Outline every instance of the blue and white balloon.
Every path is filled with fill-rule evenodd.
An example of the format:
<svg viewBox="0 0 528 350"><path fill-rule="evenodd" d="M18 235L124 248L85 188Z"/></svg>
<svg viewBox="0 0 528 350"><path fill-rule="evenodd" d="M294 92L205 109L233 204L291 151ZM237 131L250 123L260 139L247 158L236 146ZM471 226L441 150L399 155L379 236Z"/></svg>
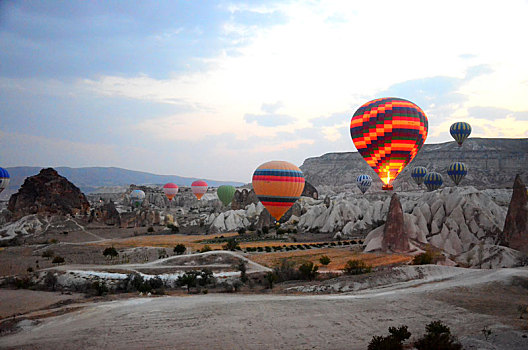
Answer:
<svg viewBox="0 0 528 350"><path fill-rule="evenodd" d="M362 192L363 194L368 190L372 183L372 178L368 175L364 174L357 176L356 182L358 187Z"/></svg>
<svg viewBox="0 0 528 350"><path fill-rule="evenodd" d="M0 167L0 193L7 187L10 181L10 176L7 170L3 168Z"/></svg>

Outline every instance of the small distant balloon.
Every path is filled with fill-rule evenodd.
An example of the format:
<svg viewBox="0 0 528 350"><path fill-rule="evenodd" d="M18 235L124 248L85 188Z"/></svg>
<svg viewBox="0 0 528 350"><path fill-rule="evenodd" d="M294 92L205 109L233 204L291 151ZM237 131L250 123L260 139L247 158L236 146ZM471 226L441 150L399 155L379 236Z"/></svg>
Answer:
<svg viewBox="0 0 528 350"><path fill-rule="evenodd" d="M392 190L392 183L408 163L412 161L422 146L426 139L428 131L428 120L425 114L418 106L411 102L400 98L382 98L366 102L355 112L350 122L350 131L353 142L358 151L371 168L376 172L384 184L383 189Z"/></svg>
<svg viewBox="0 0 528 350"><path fill-rule="evenodd" d="M3 168L0 167L0 193L7 187L10 181L10 176L7 170Z"/></svg>
<svg viewBox="0 0 528 350"><path fill-rule="evenodd" d="M471 133L472 130L470 124L469 124L465 122L457 122L453 124L452 124L450 128L450 133L452 137L453 137L460 147L463 143L468 137Z"/></svg>
<svg viewBox="0 0 528 350"><path fill-rule="evenodd" d="M455 162L450 165L447 172L449 176L457 186L467 174L468 170L465 164L460 162Z"/></svg>
<svg viewBox="0 0 528 350"><path fill-rule="evenodd" d="M424 183L429 191L433 191L436 190L442 186L443 182L443 178L441 174L434 172L431 172L427 173L424 179Z"/></svg>
<svg viewBox="0 0 528 350"><path fill-rule="evenodd" d="M237 189L233 186L227 185L220 185L217 191L217 195L224 205L227 206L232 200Z"/></svg>
<svg viewBox="0 0 528 350"><path fill-rule="evenodd" d="M411 176L412 178L418 186L421 186L423 184L424 180L425 177L427 173L427 169L426 168L422 166L417 166L419 167L414 167L411 173Z"/></svg>
<svg viewBox="0 0 528 350"><path fill-rule="evenodd" d="M368 190L372 183L372 179L369 175L365 174L364 174L357 176L356 182L358 187L361 191L363 194Z"/></svg>
<svg viewBox="0 0 528 350"><path fill-rule="evenodd" d="M304 175L298 167L286 161L270 161L259 166L255 171L253 175L252 182L255 193L260 201L272 216L278 221L299 198L303 191L305 183Z"/></svg>
<svg viewBox="0 0 528 350"><path fill-rule="evenodd" d="M136 189L131 192L130 197L132 203L135 207L139 207L142 203L145 198L145 194L144 191Z"/></svg>
<svg viewBox="0 0 528 350"><path fill-rule="evenodd" d="M165 195L169 200L169 201L173 201L172 200L178 192L178 188L179 189L177 185L173 183L168 183L163 186L163 191Z"/></svg>
<svg viewBox="0 0 528 350"><path fill-rule="evenodd" d="M208 187L208 185L205 181L201 180L196 180L198 181L194 181L191 185L191 188L193 193L196 197L199 201L207 191Z"/></svg>

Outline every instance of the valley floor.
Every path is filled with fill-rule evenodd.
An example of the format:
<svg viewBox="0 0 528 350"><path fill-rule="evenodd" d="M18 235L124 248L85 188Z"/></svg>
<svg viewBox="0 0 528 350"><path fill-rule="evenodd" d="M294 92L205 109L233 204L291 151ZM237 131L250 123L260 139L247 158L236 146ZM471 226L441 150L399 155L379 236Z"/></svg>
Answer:
<svg viewBox="0 0 528 350"><path fill-rule="evenodd" d="M477 270L448 268L442 277L394 284L385 287L346 294L322 295L234 294L216 294L151 298L137 298L85 304L82 308L72 312L52 317L21 321L19 332L0 337L0 348L9 349L258 349L365 349L373 335L386 335L390 326L408 325L414 339L423 334L425 325L431 321L440 319L446 323L468 349L528 349L528 320L520 318L516 308L520 304L528 304L528 269ZM480 332L486 326L493 331L487 342Z"/></svg>

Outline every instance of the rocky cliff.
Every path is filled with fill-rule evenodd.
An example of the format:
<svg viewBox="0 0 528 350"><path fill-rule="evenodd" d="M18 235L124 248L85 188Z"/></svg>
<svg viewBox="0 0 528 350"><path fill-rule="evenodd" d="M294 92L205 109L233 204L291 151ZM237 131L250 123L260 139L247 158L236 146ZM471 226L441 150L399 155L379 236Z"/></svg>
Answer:
<svg viewBox="0 0 528 350"><path fill-rule="evenodd" d="M460 149L454 141L440 144L425 144L416 157L404 170L394 182L395 190L410 190L417 187L410 177L410 171L415 166L424 166L430 171L440 172L444 177L444 186L455 186L447 174L447 168L453 162L457 161L464 162L468 168L468 174L460 185L471 185L477 188L511 188L515 176L519 173L524 181L528 183L528 139L498 139L472 138L465 141ZM381 182L376 174L367 164L357 152L348 152L346 153L330 153L317 157L306 159L301 168L307 180L316 186L326 185L331 186L355 185L356 177L363 173L371 175L374 180L370 191L378 191L381 187Z"/></svg>
<svg viewBox="0 0 528 350"><path fill-rule="evenodd" d="M72 215L85 214L89 208L89 203L83 193L74 185L64 177L59 175L56 170L50 168L40 170L39 174L27 178L18 192L12 195L9 201L8 209L12 214L12 219L15 220L26 215L34 214L47 213L55 215Z"/></svg>

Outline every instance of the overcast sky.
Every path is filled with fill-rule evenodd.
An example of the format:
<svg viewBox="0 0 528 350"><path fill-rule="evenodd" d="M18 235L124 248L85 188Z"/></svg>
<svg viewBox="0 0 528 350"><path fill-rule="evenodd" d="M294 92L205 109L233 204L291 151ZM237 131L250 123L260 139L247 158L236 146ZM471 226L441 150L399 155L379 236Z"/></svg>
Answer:
<svg viewBox="0 0 528 350"><path fill-rule="evenodd" d="M350 118L358 107L371 99L390 96L408 99L419 105L429 117L428 143L450 141L449 126L456 121L469 121L476 137L528 137L528 1L344 1L255 1L247 2L225 1L0 1L0 166L114 166L155 173L249 182L255 167L268 160L285 160L300 165L307 158L330 152L356 151L349 133Z"/></svg>

